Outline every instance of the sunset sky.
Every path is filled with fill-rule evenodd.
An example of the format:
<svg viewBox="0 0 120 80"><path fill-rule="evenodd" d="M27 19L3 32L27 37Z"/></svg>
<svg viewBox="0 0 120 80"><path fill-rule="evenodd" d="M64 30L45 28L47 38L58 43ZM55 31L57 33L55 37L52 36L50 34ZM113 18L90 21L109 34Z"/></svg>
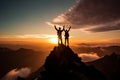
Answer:
<svg viewBox="0 0 120 80"><path fill-rule="evenodd" d="M54 43L56 40L57 34L56 36L56 31L53 26L54 25L60 26L64 26L64 25L68 27L71 26L72 28L70 32L70 42L73 43L84 43L88 42L93 43L113 43L117 44L120 43L120 9L119 11L120 5L119 6L120 2L119 0L0 0L0 41L31 41L42 42L44 41Z"/></svg>

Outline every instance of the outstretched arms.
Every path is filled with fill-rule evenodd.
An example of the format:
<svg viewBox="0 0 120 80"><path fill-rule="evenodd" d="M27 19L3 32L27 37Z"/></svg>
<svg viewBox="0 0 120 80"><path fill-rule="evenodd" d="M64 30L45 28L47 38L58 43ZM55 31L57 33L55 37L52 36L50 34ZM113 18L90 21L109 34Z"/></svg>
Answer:
<svg viewBox="0 0 120 80"><path fill-rule="evenodd" d="M65 26L62 27L64 28L60 31L65 31ZM58 32L58 30L55 24L54 27ZM68 30L69 32L71 28L71 25ZM66 28L66 30L67 30L67 29Z"/></svg>
<svg viewBox="0 0 120 80"><path fill-rule="evenodd" d="M55 25L54 24L54 28L57 30L58 30Z"/></svg>

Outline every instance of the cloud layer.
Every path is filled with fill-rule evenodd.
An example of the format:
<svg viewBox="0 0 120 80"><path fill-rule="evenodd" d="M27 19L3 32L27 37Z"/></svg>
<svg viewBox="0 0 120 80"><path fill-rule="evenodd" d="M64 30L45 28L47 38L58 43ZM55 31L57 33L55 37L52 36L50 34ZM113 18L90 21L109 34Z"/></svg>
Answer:
<svg viewBox="0 0 120 80"><path fill-rule="evenodd" d="M53 20L51 23L53 24L62 25L70 25L73 27L71 28L77 29L81 29L85 31L94 32L102 32L116 30L120 30L120 8L119 10L120 6L120 0L77 0L77 4L72 7L68 10L69 11L65 13L60 15L54 19Z"/></svg>
<svg viewBox="0 0 120 80"><path fill-rule="evenodd" d="M88 62L93 61L100 58L96 53L92 53L86 54L88 53L81 53L83 54L78 54L79 57L81 57L83 62Z"/></svg>
<svg viewBox="0 0 120 80"><path fill-rule="evenodd" d="M14 69L7 73L2 79L3 80L16 80L18 76L24 78L28 77L28 76L31 72L32 71L28 68L22 68L18 70L16 69Z"/></svg>

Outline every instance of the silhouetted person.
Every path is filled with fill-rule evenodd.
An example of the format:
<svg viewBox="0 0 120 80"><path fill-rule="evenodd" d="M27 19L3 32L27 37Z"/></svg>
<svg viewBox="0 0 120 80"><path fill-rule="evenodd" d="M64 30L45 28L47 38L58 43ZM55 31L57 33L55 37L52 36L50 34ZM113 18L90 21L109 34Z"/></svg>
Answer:
<svg viewBox="0 0 120 80"><path fill-rule="evenodd" d="M59 29L56 28L56 26L54 26L57 32L58 38L58 46L59 44L63 44L62 41L62 33L64 30L64 25L62 30L59 26Z"/></svg>
<svg viewBox="0 0 120 80"><path fill-rule="evenodd" d="M63 30L65 31L65 45L68 46L69 46L69 32L71 28L71 25L67 31L67 29Z"/></svg>

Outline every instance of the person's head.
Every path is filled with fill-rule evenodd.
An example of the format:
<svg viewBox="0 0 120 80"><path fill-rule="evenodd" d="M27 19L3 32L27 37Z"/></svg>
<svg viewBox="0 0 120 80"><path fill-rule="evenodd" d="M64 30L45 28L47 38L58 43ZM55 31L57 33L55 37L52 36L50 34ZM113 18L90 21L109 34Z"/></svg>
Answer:
<svg viewBox="0 0 120 80"><path fill-rule="evenodd" d="M61 27L59 27L59 30L61 30Z"/></svg>
<svg viewBox="0 0 120 80"><path fill-rule="evenodd" d="M66 32L69 30L65 29Z"/></svg>

